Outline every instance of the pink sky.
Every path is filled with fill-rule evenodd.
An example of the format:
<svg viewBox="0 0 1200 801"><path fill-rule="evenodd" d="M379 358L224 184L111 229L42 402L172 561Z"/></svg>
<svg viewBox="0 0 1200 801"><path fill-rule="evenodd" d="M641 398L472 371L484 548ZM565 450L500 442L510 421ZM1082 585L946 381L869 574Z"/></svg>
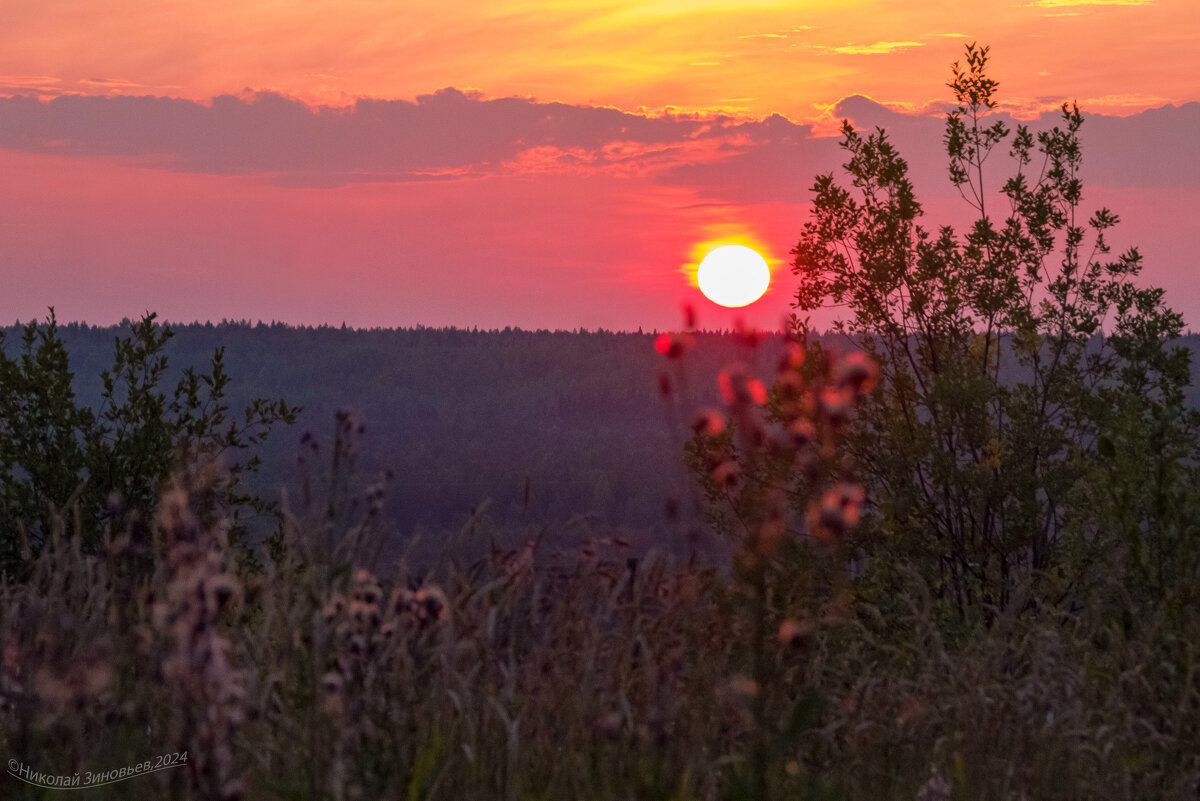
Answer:
<svg viewBox="0 0 1200 801"><path fill-rule="evenodd" d="M946 79L968 36L991 43L1004 113L1042 126L1062 100L1078 98L1085 112L1085 207L1110 205L1124 220L1112 241L1117 248L1138 244L1146 258L1145 280L1167 288L1167 299L1195 327L1200 316L1195 254L1200 248L1200 61L1194 46L1194 0L1038 0L1028 3L907 3L513 2L380 3L126 2L119 16L83 0L50 0L7 9L0 46L0 319L30 319L54 305L61 319L109 323L151 310L172 321L236 319L377 326L672 328L683 300L698 306L701 325L729 325L734 315L704 301L687 279L700 245L733 236L755 240L775 270L772 289L740 316L771 326L787 311L792 285L785 261L803 223L811 178L839 163L831 126L841 117L894 130L933 225L957 215L938 149Z"/></svg>

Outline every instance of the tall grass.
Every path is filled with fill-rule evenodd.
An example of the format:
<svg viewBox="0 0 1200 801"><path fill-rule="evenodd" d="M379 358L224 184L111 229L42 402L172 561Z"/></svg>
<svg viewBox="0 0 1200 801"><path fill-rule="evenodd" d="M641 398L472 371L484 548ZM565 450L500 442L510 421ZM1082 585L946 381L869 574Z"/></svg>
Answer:
<svg viewBox="0 0 1200 801"><path fill-rule="evenodd" d="M204 514L216 470L197 464L181 466L143 543L120 533L90 552L70 515L57 517L47 547L31 558L24 580L0 585L0 750L11 769L0 778L3 798L50 798L63 794L12 775L13 764L44 775L83 776L140 764L164 754L187 753L177 766L79 791L90 798L257 799L925 799L1192 799L1200 789L1200 623L1195 615L1167 617L1148 607L1114 618L1109 605L1081 603L1069 609L1012 603L988 625L952 637L940 621L931 591L914 571L886 611L856 598L832 550L783 535L766 492L756 507L738 506L745 527L733 568L704 567L658 551L635 556L618 537L593 541L574 550L554 551L537 539L467 561L451 543L433 566L379 563L379 487L356 495L337 480L286 505L282 533L249 569L229 545L224 522ZM854 493L843 483L813 490L814 526L844 527ZM757 389L731 377L729 422L744 436ZM1114 576L1098 597L1120 597L1122 582ZM733 469L723 460L712 471L723 483ZM707 413L702 428L717 437L716 418ZM739 480L747 481L755 466L742 463ZM826 418L804 436L818 439Z"/></svg>

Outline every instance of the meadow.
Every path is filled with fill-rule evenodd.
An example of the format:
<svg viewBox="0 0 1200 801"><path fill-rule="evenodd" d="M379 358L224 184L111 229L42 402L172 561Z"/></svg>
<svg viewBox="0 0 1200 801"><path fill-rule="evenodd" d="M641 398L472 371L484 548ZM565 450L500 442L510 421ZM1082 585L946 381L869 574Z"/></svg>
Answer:
<svg viewBox="0 0 1200 801"><path fill-rule="evenodd" d="M569 536L553 526L531 527L524 542L479 514L431 550L380 558L396 538L379 483L348 473L358 423L346 412L335 418L332 447L309 454L313 476L286 489L276 532L255 547L231 542L227 469L201 455L173 464L167 486L139 515L93 517L103 536L89 537L79 505L52 514L2 588L4 754L28 773L4 776L6 798L47 798L65 791L32 786L22 779L77 782L89 797L258 798L1191 798L1199 780L1194 582L1155 602L1137 596L1119 569L1099 571L1087 591L1058 602L1030 577L1006 606L964 620L920 567L896 564L904 591L880 600L881 579L846 570L856 494L839 500L832 518L816 492L822 537L798 537L795 515L763 506L705 558L631 542L616 532ZM751 360L762 347L781 362L770 389L775 408L801 375L810 391L853 386L862 363L828 356L816 374L796 344L731 343ZM739 424L752 431L765 385L735 371L719 373L729 402L696 414L691 460ZM847 432L820 402L810 419L820 459L805 468L818 487L835 480ZM172 767L132 775L145 762L184 752ZM712 492L737 491L724 459L711 468L726 484ZM123 767L132 777L105 786L88 781ZM685 380L690 353L676 361L651 355ZM647 399L671 411L678 398ZM681 333L663 347L694 343Z"/></svg>
<svg viewBox="0 0 1200 801"><path fill-rule="evenodd" d="M265 336L331 343L332 362L359 366L382 389L345 400L384 407L372 420L342 406L324 417L334 434L302 432L293 467L265 466L263 454L301 419L303 398L238 396L220 344L205 366L167 359L172 332L149 315L116 337L110 363L77 392L69 350L96 332L34 321L0 342L0 739L3 798L53 798L69 790L96 799L774 799L1195 799L1200 791L1200 426L1182 320L1142 278L1139 252L1111 253L1104 237L1117 215L1081 212L1079 109L1063 106L1061 127L1036 133L995 122L986 50L970 46L950 85L960 105L946 117L950 177L980 216L969 232L924 228L904 163L884 132L843 131L849 185L818 175L812 213L793 251L797 312L780 335L748 330L706 336L687 312L679 330L657 335L259 330ZM389 475L385 462L359 462L380 422L383 454L404 449L409 433L475 425L456 447L436 446ZM276 349L228 355L264 365L259 393L295 363L313 383L339 384L319 360L283 359ZM986 215L983 161L1003 142L1017 170L999 191L1005 220ZM499 509L439 488L458 470L499 480ZM411 508L465 504L449 534L444 515L397 524L392 487ZM466 377L460 405L429 401L437 371ZM817 336L802 315L833 302L847 313L833 332ZM645 376L634 385L604 363L603 351ZM414 391L403 404L387 393L397 373ZM605 431L626 445L604 452ZM578 413L578 395L602 398ZM497 451L469 450L494 437Z"/></svg>

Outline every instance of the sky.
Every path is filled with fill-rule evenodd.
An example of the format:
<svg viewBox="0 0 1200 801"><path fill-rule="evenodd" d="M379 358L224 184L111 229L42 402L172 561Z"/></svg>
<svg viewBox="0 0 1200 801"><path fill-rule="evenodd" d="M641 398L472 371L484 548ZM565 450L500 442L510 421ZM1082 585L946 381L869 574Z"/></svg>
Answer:
<svg viewBox="0 0 1200 801"><path fill-rule="evenodd" d="M990 74L1000 82L998 113L1038 128L1052 125L1062 101L1077 101L1088 119L1083 126L1085 210L1108 205L1123 221L1110 239L1117 250L1136 244L1145 257L1144 283L1165 287L1167 302L1200 328L1200 226L1200 8L1194 0L870 0L424 1L281 0L0 0L0 320L41 318L52 305L59 318L106 325L150 311L171 322L224 319L332 325L648 329L676 328L682 302L695 305L701 326L776 325L796 289L787 262L805 220L814 175L839 168L838 120L889 130L908 162L930 227L967 218L946 177L941 143L951 66L970 41L991 46ZM753 244L773 268L772 284L765 298L735 314L705 301L689 275L707 247L727 240ZM1006 164L996 163L995 186L1006 177Z"/></svg>

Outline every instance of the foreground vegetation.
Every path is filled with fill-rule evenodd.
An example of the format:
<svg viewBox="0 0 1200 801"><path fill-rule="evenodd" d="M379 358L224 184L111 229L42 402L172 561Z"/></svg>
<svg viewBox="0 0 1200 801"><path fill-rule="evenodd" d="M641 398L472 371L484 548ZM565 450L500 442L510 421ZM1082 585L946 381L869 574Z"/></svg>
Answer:
<svg viewBox="0 0 1200 801"><path fill-rule="evenodd" d="M982 160L1009 132L981 121L993 104L985 52L971 48L952 85L961 105L947 123L952 179L976 205L981 220L961 241L948 229L926 235L901 161L883 134L845 133L853 192L822 176L813 220L796 249L801 311L832 299L849 305L853 352L839 354L796 324L766 359L760 334L741 332L742 359L719 374L720 404L696 410L682 390L698 346L693 323L658 339L662 399L694 432L685 455L728 556L703 563L668 551L639 552L614 533L569 546L546 526L513 543L480 516L418 558L380 559L388 536L382 484L356 485L348 472L360 423L342 411L330 448L305 443L309 472L273 506L246 495L242 483L268 430L297 414L284 403L256 400L235 418L226 407L221 353L205 375L185 373L169 399L160 389L162 332L147 321L119 346L99 415L78 409L52 328L29 327L25 356L0 362L4 585L0 585L0 748L7 761L3 797L52 797L63 780L95 798L900 799L1190 799L1200 792L1200 550L1195 414L1186 409L1187 353L1170 345L1182 325L1155 290L1135 287L1136 252L1105 263L1103 238L1087 256L1076 214L1079 113L1038 139L1019 129L1012 150L1022 170L1038 154L1040 175L1003 184L1010 217L995 226L985 212ZM277 522L253 548L238 515L253 512ZM1092 216L1091 234L1100 237L1116 218L1105 210ZM1011 348L1018 372L1001 376L999 348Z"/></svg>

